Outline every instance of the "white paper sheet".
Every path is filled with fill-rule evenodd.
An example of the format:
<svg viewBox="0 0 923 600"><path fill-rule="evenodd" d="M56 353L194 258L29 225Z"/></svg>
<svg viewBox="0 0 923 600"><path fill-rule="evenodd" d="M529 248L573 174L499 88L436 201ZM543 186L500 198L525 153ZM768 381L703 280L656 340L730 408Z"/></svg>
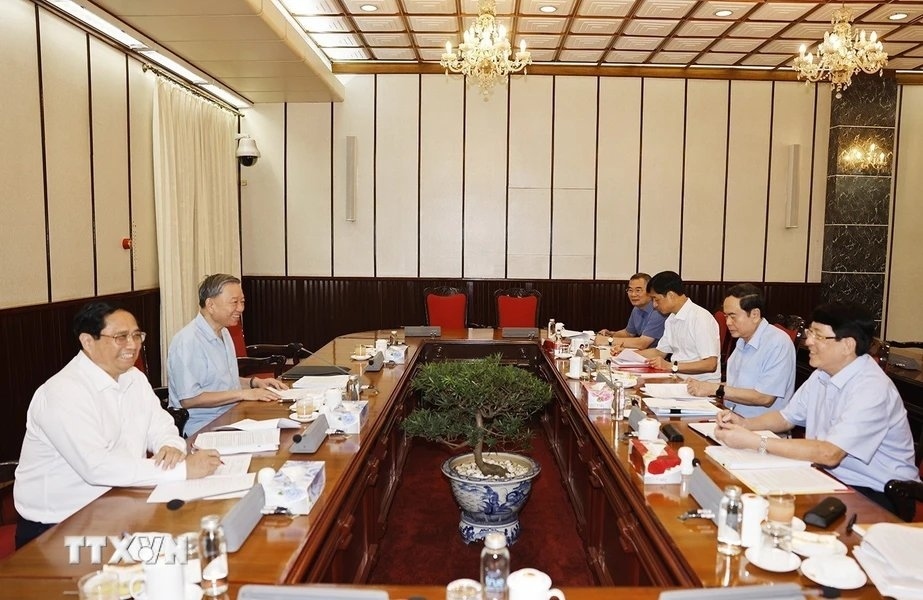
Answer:
<svg viewBox="0 0 923 600"><path fill-rule="evenodd" d="M729 469L729 472L757 494L766 494L777 491L795 494L815 494L845 492L849 490L846 486L820 470L810 466L773 468L762 469L758 468L736 469ZM719 445L711 448L721 448Z"/></svg>
<svg viewBox="0 0 923 600"><path fill-rule="evenodd" d="M305 376L291 384L294 389L305 390L310 393L323 394L327 389L334 388L344 388L350 375L332 375L328 376Z"/></svg>
<svg viewBox="0 0 923 600"><path fill-rule="evenodd" d="M216 428L215 431L232 431L236 430L245 431L252 431L268 429L283 429L300 428L301 424L294 420L282 417L280 418L259 420L249 419L244 419L228 425Z"/></svg>
<svg viewBox="0 0 923 600"><path fill-rule="evenodd" d="M652 397L659 398L686 399L692 399L701 398L688 393L687 385L684 381L683 383L648 383L640 389L644 393Z"/></svg>
<svg viewBox="0 0 923 600"><path fill-rule="evenodd" d="M200 479L196 479L168 482L163 483L155 487L148 499L147 503L165 503L174 499L187 500L199 499L251 489L255 480L255 473L246 473L241 475L218 477L213 476Z"/></svg>
<svg viewBox="0 0 923 600"><path fill-rule="evenodd" d="M655 398L645 397L642 400L648 408L658 416L665 416L672 415L681 416L685 415L690 416L716 416L721 410L709 401L704 399L684 400L661 398Z"/></svg>
<svg viewBox="0 0 923 600"><path fill-rule="evenodd" d="M613 360L613 364L620 366L647 366L647 359L631 349L623 349Z"/></svg>
<svg viewBox="0 0 923 600"><path fill-rule="evenodd" d="M221 455L231 454L264 452L278 449L280 438L280 430L275 428L250 431L216 431L204 432L198 435L195 440L195 446L200 449L216 449Z"/></svg>
<svg viewBox="0 0 923 600"><path fill-rule="evenodd" d="M715 437L715 431L717 424L713 421L705 422L689 423L689 427L695 431L717 443L723 446L726 445ZM771 438L780 438L777 434L768 430L756 430L755 433Z"/></svg>
<svg viewBox="0 0 923 600"><path fill-rule="evenodd" d="M762 454L752 449L741 449L722 446L707 446L704 451L714 460L729 470L758 469L770 469L796 467L810 467L811 463L807 461L798 460L771 454Z"/></svg>

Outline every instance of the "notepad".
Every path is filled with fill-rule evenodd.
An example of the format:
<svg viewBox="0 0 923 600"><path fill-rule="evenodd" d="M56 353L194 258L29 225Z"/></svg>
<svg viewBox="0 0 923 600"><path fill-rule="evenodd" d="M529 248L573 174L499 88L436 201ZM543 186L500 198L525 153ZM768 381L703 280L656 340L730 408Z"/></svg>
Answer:
<svg viewBox="0 0 923 600"><path fill-rule="evenodd" d="M715 437L715 432L717 425L714 421L710 422L689 423L689 427L700 434L723 446L726 445ZM755 430L754 433L771 438L780 438L777 434L768 430Z"/></svg>
<svg viewBox="0 0 923 600"><path fill-rule="evenodd" d="M642 392L652 397L659 398L686 399L690 399L701 398L688 393L687 383L647 383L641 389Z"/></svg>
<svg viewBox="0 0 923 600"><path fill-rule="evenodd" d="M221 496L236 492L246 491L253 487L255 479L255 473L246 473L241 475L217 477L212 476L204 478L165 482L156 486L147 500L148 503L165 503L174 499L187 500L202 499L215 496Z"/></svg>
<svg viewBox="0 0 923 600"><path fill-rule="evenodd" d="M662 416L678 415L681 416L715 416L719 413L721 409L705 399L684 400L663 398L652 398L646 397L642 399L645 404L655 415Z"/></svg>
<svg viewBox="0 0 923 600"><path fill-rule="evenodd" d="M223 455L228 454L251 453L274 451L278 449L280 438L280 430L276 428L245 431L212 431L200 433L195 439L195 446L200 449L214 449Z"/></svg>
<svg viewBox="0 0 923 600"><path fill-rule="evenodd" d="M344 388L349 378L349 375L332 375L328 376L305 376L292 384L293 388L306 391L310 393L323 394L327 389L334 388Z"/></svg>
<svg viewBox="0 0 923 600"><path fill-rule="evenodd" d="M281 417L283 418L266 419L262 420L244 419L231 424L215 428L215 431L253 431L267 429L285 429L300 428L302 424L292 419Z"/></svg>
<svg viewBox="0 0 923 600"><path fill-rule="evenodd" d="M617 356L613 358L613 364L621 367L630 366L644 367L647 366L647 359L639 354L635 351L630 349L624 349Z"/></svg>
<svg viewBox="0 0 923 600"><path fill-rule="evenodd" d="M729 470L756 469L770 469L792 467L810 467L812 462L799 460L771 454L764 454L752 449L742 449L723 446L707 446L705 451L711 458Z"/></svg>

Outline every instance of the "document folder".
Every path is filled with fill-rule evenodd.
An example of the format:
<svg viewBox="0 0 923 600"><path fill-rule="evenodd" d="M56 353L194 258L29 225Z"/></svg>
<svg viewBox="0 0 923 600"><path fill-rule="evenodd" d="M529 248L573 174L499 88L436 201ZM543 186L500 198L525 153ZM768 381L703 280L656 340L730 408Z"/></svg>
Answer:
<svg viewBox="0 0 923 600"><path fill-rule="evenodd" d="M285 372L281 375L281 379L290 380L296 380L306 376L322 376L350 374L349 368L332 365L299 365Z"/></svg>

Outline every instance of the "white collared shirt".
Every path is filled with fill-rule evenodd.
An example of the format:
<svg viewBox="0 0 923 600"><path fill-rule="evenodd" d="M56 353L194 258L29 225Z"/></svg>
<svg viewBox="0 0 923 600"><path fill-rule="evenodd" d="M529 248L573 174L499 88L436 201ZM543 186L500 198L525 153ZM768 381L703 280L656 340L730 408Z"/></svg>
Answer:
<svg viewBox="0 0 923 600"><path fill-rule="evenodd" d="M689 377L703 381L720 382L721 378L720 363L720 345L718 324L713 315L687 297L686 301L677 313L669 315L665 323L664 333L657 345L657 350L666 354L672 354L672 361L682 362L695 361L713 357L718 358L716 367L713 372L689 375Z"/></svg>

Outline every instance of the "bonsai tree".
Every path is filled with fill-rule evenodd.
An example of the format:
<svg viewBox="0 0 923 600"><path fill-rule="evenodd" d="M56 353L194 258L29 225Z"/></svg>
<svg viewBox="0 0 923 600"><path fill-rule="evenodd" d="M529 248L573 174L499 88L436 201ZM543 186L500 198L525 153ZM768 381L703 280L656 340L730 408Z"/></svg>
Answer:
<svg viewBox="0 0 923 600"><path fill-rule="evenodd" d="M500 354L473 360L429 362L420 368L411 382L412 389L423 392L419 405L402 423L406 433L443 444L454 450L469 446L473 451L475 461L482 474L503 476L508 473L503 467L483 461L483 451L498 445L523 447L527 445L531 437L530 418L544 407L552 398L551 387L536 376L515 366L501 364Z"/></svg>

